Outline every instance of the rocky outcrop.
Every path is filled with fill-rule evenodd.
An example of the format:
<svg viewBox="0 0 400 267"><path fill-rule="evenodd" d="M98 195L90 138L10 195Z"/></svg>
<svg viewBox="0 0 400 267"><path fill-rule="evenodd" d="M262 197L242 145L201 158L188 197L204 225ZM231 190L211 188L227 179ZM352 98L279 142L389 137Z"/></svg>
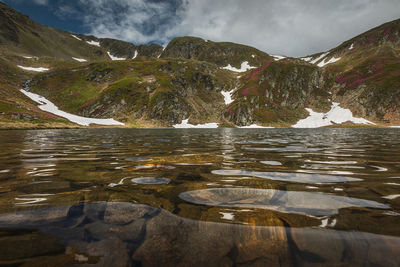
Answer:
<svg viewBox="0 0 400 267"><path fill-rule="evenodd" d="M326 80L326 76L322 70L310 64L300 62L290 59L275 62L271 60L264 63L261 67L250 72L240 79L239 87L234 94L236 101L228 107L225 112L225 117L237 125L244 126L249 125L255 122L268 123L289 122L298 120L303 115L301 111L310 106L315 106L323 109L324 105L328 106L328 98L327 87L330 83Z"/></svg>
<svg viewBox="0 0 400 267"><path fill-rule="evenodd" d="M162 50L162 46L156 44L146 45L140 45L138 46L131 43L113 39L105 38L100 38L99 41L102 47L109 51L112 55L117 57L129 59L136 58L136 57L155 58L161 54Z"/></svg>
<svg viewBox="0 0 400 267"><path fill-rule="evenodd" d="M194 59L208 62L216 64L221 67L227 66L229 64L240 69L242 62L247 61L252 66L260 66L263 60L269 58L269 55L254 48L238 44L225 42L221 43L203 40L204 39L193 37L180 37L172 40L161 55L161 58L175 58Z"/></svg>

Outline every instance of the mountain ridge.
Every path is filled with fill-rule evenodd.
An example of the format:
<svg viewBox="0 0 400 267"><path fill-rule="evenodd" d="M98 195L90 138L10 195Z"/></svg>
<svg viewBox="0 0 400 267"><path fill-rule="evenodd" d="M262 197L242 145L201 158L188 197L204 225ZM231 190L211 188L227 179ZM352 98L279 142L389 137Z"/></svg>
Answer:
<svg viewBox="0 0 400 267"><path fill-rule="evenodd" d="M273 56L249 46L226 42L216 42L188 36L175 38L164 48L158 45L137 45L123 41L67 32L51 28L37 23L0 2L0 25L5 25L0 32L0 120L0 124L13 128L17 124L30 124L34 127L49 127L49 119L28 99L19 93L19 89L28 79L31 90L44 96L66 111L74 114L99 118L113 117L123 122L129 127L170 127L187 119L192 123L218 122L222 126L231 127L255 124L278 127L289 127L308 116L307 108L323 113L329 111L333 102L341 103L342 107L350 109L354 115L368 119L382 126L400 123L400 80L398 72L400 68L400 20L386 23L344 42L331 50L300 58ZM57 125L75 126L64 119L51 116ZM233 102L227 103L223 96L229 93L233 98ZM48 70L41 74L20 68L38 70Z"/></svg>

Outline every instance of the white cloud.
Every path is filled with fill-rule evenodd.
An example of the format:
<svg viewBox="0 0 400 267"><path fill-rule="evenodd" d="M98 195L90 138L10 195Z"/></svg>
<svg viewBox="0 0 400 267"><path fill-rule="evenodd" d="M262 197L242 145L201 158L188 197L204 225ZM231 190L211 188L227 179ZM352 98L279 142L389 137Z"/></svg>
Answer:
<svg viewBox="0 0 400 267"><path fill-rule="evenodd" d="M80 0L80 2L89 12L84 14L84 22L91 30L91 34L101 37L108 37L130 41L134 43L145 43L155 41L168 42L170 37L165 33L169 31L169 27L173 28L178 17L173 17L171 13L175 6L167 2L154 2L143 0Z"/></svg>
<svg viewBox="0 0 400 267"><path fill-rule="evenodd" d="M250 45L269 53L292 56L303 56L329 49L354 36L383 23L400 17L400 1L396 0L377 1L371 0L304 0L300 1L290 0L254 0L250 1L236 0L177 0L173 1L151 0L79 0L87 12L84 16L84 21L94 35L121 39L137 43L145 43L157 40L162 43L167 43L172 37L190 35L217 41L230 41Z"/></svg>

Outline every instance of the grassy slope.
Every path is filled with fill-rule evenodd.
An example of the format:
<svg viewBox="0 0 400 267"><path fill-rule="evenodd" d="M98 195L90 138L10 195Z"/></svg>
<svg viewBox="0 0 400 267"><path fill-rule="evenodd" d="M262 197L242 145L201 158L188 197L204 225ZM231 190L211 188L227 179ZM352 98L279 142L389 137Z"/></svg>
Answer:
<svg viewBox="0 0 400 267"><path fill-rule="evenodd" d="M229 72L221 70L212 64L193 60L161 60L138 60L84 64L77 68L64 69L51 73L39 74L32 83L32 90L46 97L58 105L62 109L72 113L95 117L108 117L112 116L124 122L137 125L146 124L146 120L152 125L162 125L167 126L190 117L191 121L196 123L214 121L218 121L224 107L223 100L220 90L226 90L232 85L233 77Z"/></svg>
<svg viewBox="0 0 400 267"><path fill-rule="evenodd" d="M77 127L76 125L56 116L49 114L38 109L36 103L31 101L21 93L19 91L20 86L19 84L20 80L24 80L28 78L26 74L18 69L14 66L9 64L0 57L0 64L2 67L0 70L0 129L19 128L64 128Z"/></svg>
<svg viewBox="0 0 400 267"><path fill-rule="evenodd" d="M66 69L77 68L86 64L72 60L72 57L81 58L94 62L110 60L106 52L111 50L114 55L119 56L119 50L128 48L133 56L135 47L144 56L161 53L162 47L157 45L143 46L136 46L126 42L109 39L98 39L92 36L78 35L83 41L75 39L70 33L39 24L0 2L0 124L0 128L32 128L55 127L78 127L66 120L44 112L38 109L35 104L18 91L25 81L40 74L20 69L17 65L29 67L48 67L52 73L62 72ZM84 40L95 40L108 45L101 47L90 45ZM60 87L64 83L68 83L68 79L61 79L59 84L55 85L54 88ZM83 90L83 94L89 97L88 93ZM68 102L64 99L63 103ZM25 58L27 56L34 58Z"/></svg>

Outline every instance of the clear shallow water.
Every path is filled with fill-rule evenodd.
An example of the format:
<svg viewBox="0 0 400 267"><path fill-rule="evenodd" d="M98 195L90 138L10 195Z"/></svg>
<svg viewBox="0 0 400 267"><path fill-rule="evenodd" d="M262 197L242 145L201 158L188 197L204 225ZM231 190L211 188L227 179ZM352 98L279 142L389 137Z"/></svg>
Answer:
<svg viewBox="0 0 400 267"><path fill-rule="evenodd" d="M11 263L72 265L78 263L120 266L141 265L185 266L190 265L224 266L239 265L251 266L280 265L369 265L398 266L400 259L400 131L396 129L312 129L308 130L262 129L128 130L122 129L86 130L0 131L0 240L3 250L0 254L0 263Z"/></svg>

